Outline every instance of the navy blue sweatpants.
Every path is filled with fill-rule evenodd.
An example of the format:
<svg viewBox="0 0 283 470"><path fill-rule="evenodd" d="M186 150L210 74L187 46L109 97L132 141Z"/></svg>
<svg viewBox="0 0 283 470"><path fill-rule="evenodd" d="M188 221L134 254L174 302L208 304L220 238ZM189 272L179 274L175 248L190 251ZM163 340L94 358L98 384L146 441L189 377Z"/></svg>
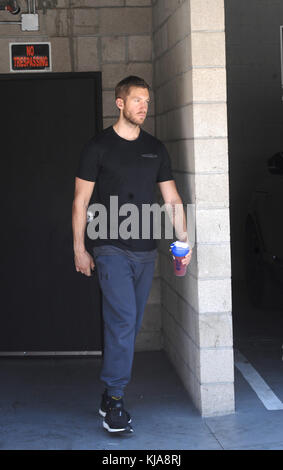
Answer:
<svg viewBox="0 0 283 470"><path fill-rule="evenodd" d="M100 255L96 257L95 262L98 274L100 286L102 291L102 302L104 326L104 356L103 365L100 378L104 383L107 389L109 395L120 396L124 396L124 389L130 380L134 353L135 340L142 322L143 314L150 291L154 273L155 261L143 262L134 261L126 255Z"/></svg>

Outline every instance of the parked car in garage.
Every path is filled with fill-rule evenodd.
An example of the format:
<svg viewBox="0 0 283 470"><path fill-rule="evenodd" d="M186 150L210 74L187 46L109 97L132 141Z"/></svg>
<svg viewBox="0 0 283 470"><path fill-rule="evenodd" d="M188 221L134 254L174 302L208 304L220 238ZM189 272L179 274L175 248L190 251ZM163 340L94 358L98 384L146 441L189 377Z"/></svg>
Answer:
<svg viewBox="0 0 283 470"><path fill-rule="evenodd" d="M268 175L256 189L253 193L249 206L246 224L246 245L245 249L246 273L246 278L249 296L251 301L254 306L264 308L268 305L273 304L275 300L280 302L283 297L283 152L278 152L268 159Z"/></svg>

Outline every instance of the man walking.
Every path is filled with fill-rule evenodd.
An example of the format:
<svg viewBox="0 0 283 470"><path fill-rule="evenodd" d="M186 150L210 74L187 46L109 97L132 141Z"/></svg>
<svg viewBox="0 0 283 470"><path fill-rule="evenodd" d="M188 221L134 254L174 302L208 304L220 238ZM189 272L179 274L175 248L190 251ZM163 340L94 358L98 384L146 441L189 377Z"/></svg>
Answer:
<svg viewBox="0 0 283 470"><path fill-rule="evenodd" d="M131 416L124 408L123 400L125 387L129 382L131 374L136 336L141 325L144 310L152 284L157 248L151 226L149 238L142 238L142 204L152 205L155 201L156 184L158 184L165 203L170 204L173 209L173 223L181 241L187 241L185 213L181 218L174 211L174 207L182 204L171 171L170 159L165 146L158 139L141 129L147 115L150 97L148 84L140 77L130 76L118 83L115 90L116 104L120 111L120 116L115 124L105 129L86 144L82 152L76 179L73 213L74 258L76 271L90 277L92 270L96 267L102 294L102 302L104 326L104 350L103 365L100 377L105 387L99 412L104 418L102 426L110 432L132 432ZM97 201L107 209L107 217L106 237L93 240L93 257L86 251L84 242L87 208L96 184ZM120 230L115 234L109 218L111 196L118 197L117 219L121 225L126 216L120 215L119 210L123 204L132 203L138 210L138 236L133 237L121 236ZM189 264L191 257L191 250L184 260L184 264Z"/></svg>

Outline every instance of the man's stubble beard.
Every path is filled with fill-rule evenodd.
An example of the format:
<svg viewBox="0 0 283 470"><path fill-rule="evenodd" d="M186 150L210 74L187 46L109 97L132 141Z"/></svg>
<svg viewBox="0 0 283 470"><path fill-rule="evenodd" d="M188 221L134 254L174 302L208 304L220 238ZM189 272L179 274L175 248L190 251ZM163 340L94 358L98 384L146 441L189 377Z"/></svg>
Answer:
<svg viewBox="0 0 283 470"><path fill-rule="evenodd" d="M131 113L127 112L128 111L123 110L123 116L125 120L134 125L138 125L139 126L143 124L145 120L146 116L142 121L142 122L139 121L134 118Z"/></svg>

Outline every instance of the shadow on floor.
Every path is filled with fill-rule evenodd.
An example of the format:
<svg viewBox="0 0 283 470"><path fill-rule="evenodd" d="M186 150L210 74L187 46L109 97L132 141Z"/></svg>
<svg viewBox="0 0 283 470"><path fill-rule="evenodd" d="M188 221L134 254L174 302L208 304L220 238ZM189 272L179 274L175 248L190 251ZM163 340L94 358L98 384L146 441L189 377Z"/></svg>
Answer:
<svg viewBox="0 0 283 470"><path fill-rule="evenodd" d="M99 380L101 358L9 358L0 359L1 400L0 405L0 449L46 449L75 450L79 449L112 450L138 449L147 450L179 450L258 449L283 449L283 411L268 411L236 368L235 375L236 413L226 416L203 419L193 405L164 351L136 353L131 383L127 389L125 397L126 407L133 417L134 436L129 437L113 436L102 428L102 418L97 414L103 387ZM252 319L264 319L264 315L251 314L243 290L237 297L235 320L239 322L234 325L237 346L270 385L283 402L283 375L279 323L270 325L268 330L261 321L253 323ZM263 332L265 337L274 338L262 347ZM270 334L277 331L276 338Z"/></svg>
<svg viewBox="0 0 283 470"><path fill-rule="evenodd" d="M102 428L102 418L97 414L103 387L98 379L102 359L91 358L45 359L34 358L0 359L1 392L0 425L0 449L7 449L148 449L219 449L219 445L193 405L164 352L136 353L131 383L128 387L125 399L126 407L133 416L134 435L130 437L113 436Z"/></svg>

